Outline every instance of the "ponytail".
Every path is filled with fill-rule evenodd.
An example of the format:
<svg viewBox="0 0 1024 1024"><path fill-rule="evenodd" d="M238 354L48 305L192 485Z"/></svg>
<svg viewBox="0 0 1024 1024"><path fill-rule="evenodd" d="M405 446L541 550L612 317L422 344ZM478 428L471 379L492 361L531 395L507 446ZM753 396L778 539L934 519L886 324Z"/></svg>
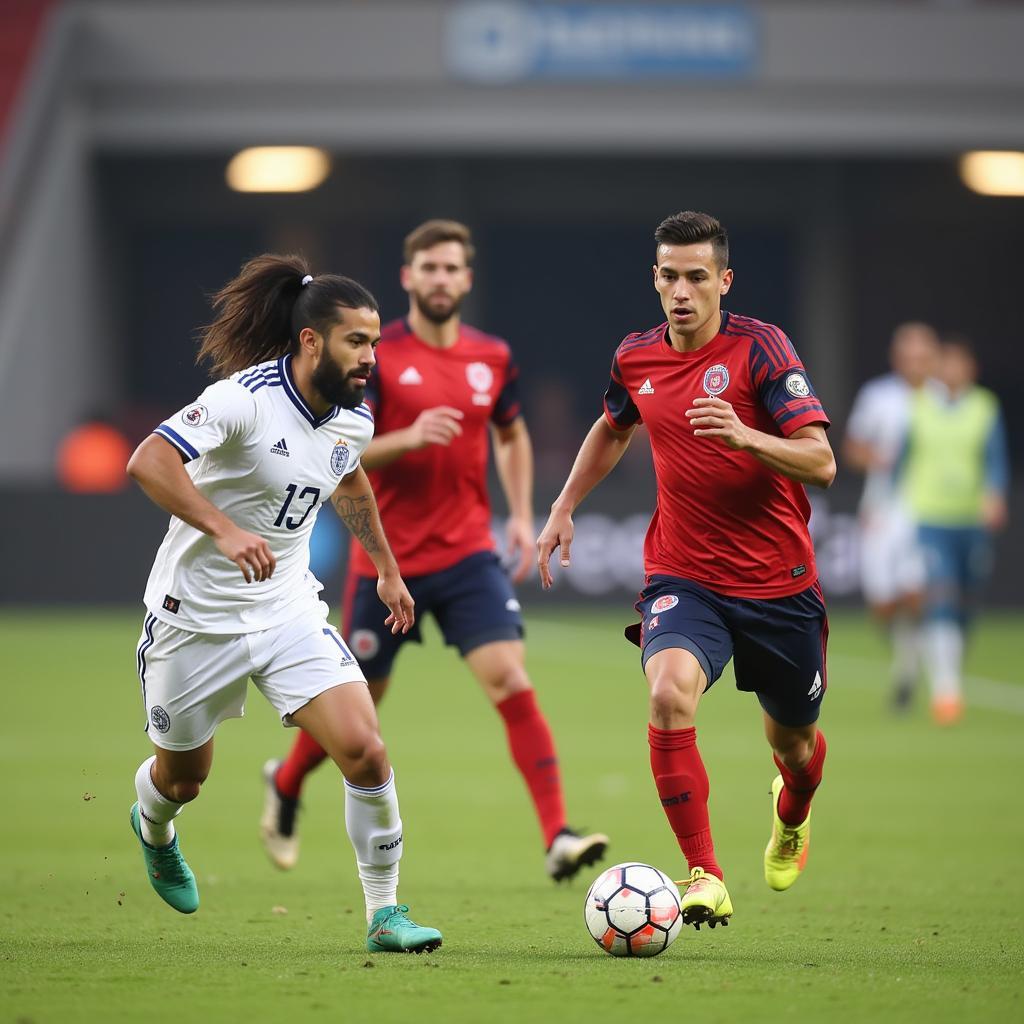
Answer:
<svg viewBox="0 0 1024 1024"><path fill-rule="evenodd" d="M297 255L264 254L248 261L235 278L212 296L215 320L199 332L200 346L196 362L208 361L213 376L224 377L255 364L277 358L298 348L298 336L303 328L309 327L325 336L340 319L337 307L379 309L377 302L368 290L353 280L337 275L312 276L304 258Z"/></svg>

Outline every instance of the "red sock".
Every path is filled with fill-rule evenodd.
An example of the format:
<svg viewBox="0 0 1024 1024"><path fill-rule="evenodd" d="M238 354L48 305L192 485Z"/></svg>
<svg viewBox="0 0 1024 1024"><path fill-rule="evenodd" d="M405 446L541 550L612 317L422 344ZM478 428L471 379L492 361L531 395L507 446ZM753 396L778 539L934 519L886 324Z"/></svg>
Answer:
<svg viewBox="0 0 1024 1024"><path fill-rule="evenodd" d="M556 749L550 729L537 703L534 691L529 689L507 698L496 706L505 722L509 746L514 762L523 776L533 801L543 834L545 846L549 848L556 835L566 826L566 817Z"/></svg>
<svg viewBox="0 0 1024 1024"><path fill-rule="evenodd" d="M824 734L818 730L816 746L810 760L802 770L796 772L789 770L775 754L773 756L782 776L784 784L779 797L778 809L779 817L785 824L793 826L801 824L807 817L813 796L822 779L822 771L827 749Z"/></svg>
<svg viewBox="0 0 1024 1024"><path fill-rule="evenodd" d="M306 775L320 764L328 755L313 737L304 731L300 730L292 748L278 770L275 781L278 790L283 796L298 799Z"/></svg>
<svg viewBox="0 0 1024 1024"><path fill-rule="evenodd" d="M696 744L696 731L693 727L675 730L661 730L649 724L650 761L658 793L667 818L691 870L697 866L721 879L725 878L715 856L707 806L709 787L707 775Z"/></svg>

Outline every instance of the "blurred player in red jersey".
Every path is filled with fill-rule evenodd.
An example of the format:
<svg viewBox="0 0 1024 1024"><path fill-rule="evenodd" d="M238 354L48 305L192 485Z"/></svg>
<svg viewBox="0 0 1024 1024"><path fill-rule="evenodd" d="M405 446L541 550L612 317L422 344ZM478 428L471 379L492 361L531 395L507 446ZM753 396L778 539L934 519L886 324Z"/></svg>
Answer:
<svg viewBox="0 0 1024 1024"><path fill-rule="evenodd" d="M825 654L827 619L807 527L810 511L803 484L830 485L836 464L824 431L829 423L791 342L777 327L721 310L721 298L731 287L727 234L717 220L704 213L684 212L668 218L658 226L654 281L668 322L624 339L614 355L603 415L588 434L537 544L542 584L551 586L550 558L557 547L562 565L568 566L575 508L620 460L638 423L644 421L650 434L659 497L645 543L646 585L636 606L643 620L625 633L642 648L642 664L650 686L649 752L658 795L690 869L682 902L685 923L726 924L733 910L714 851L708 812L708 778L696 745L695 721L699 700L734 656L737 688L756 693L763 710L764 729L780 773L772 783L773 833L765 853L765 879L776 891L791 887L807 860L811 798L820 781L826 746L816 723L826 685Z"/></svg>
<svg viewBox="0 0 1024 1024"><path fill-rule="evenodd" d="M547 849L546 870L555 880L566 879L603 856L608 840L602 833L580 836L568 827L555 745L524 666L523 626L512 582L520 582L533 569L532 448L518 399L517 370L507 343L461 322L460 307L472 284L473 245L468 227L455 221L430 220L406 236L401 281L411 300L408 316L384 326L365 400L374 411L376 433L361 461L371 476L381 516L420 616L432 611L448 644L456 647L503 719L512 756L530 792ZM364 672L376 704L388 689L394 659L405 639L420 641L419 627L397 637L384 625L388 610L377 597L373 564L354 545L343 603L344 633ZM285 762L269 761L265 767L266 801L260 828L269 857L281 868L292 868L299 854L295 821L302 781L327 755L310 735L301 733ZM509 507L507 546L516 561L511 580L495 554L487 482L489 435L493 440L496 467Z"/></svg>

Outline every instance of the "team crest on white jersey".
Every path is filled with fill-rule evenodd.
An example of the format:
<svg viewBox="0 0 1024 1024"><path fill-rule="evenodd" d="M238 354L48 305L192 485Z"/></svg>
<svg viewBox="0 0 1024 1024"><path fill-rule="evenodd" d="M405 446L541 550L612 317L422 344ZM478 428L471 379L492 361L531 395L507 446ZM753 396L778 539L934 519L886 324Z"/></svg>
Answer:
<svg viewBox="0 0 1024 1024"><path fill-rule="evenodd" d="M474 392L472 399L474 404L481 405L489 405L491 400L490 392L494 381L494 375L490 366L482 362L476 362L467 364L466 371L467 380Z"/></svg>
<svg viewBox="0 0 1024 1024"><path fill-rule="evenodd" d="M398 379L398 383L402 385L419 385L423 383L423 378L415 366L410 365L401 373Z"/></svg>
<svg viewBox="0 0 1024 1024"><path fill-rule="evenodd" d="M707 369L704 376L703 387L709 397L717 396L726 390L730 380L728 368L723 364L716 364Z"/></svg>
<svg viewBox="0 0 1024 1024"><path fill-rule="evenodd" d="M343 439L339 439L336 443L330 457L330 465L333 472L340 477L344 475L350 460L350 453L347 442Z"/></svg>
<svg viewBox="0 0 1024 1024"><path fill-rule="evenodd" d="M787 391L796 397L804 398L810 396L810 389L806 379L800 372L792 372L787 376L785 384Z"/></svg>
<svg viewBox="0 0 1024 1024"><path fill-rule="evenodd" d="M187 425L193 427L198 427L204 424L208 420L209 414L208 409L203 405L197 404L192 406L183 412L181 417L183 422Z"/></svg>

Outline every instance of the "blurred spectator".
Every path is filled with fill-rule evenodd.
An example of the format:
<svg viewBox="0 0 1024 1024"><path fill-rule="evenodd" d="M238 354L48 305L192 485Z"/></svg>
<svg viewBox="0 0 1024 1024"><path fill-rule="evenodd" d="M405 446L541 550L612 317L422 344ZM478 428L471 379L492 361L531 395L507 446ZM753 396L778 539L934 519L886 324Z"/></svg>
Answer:
<svg viewBox="0 0 1024 1024"><path fill-rule="evenodd" d="M855 398L842 451L847 463L866 476L859 512L861 588L869 608L889 634L892 652L892 703L896 710L908 707L921 669L920 616L926 575L914 523L894 477L897 461L906 439L913 398L936 372L939 345L935 330L925 323L913 322L899 325L893 333L890 351L891 373L874 378L863 385Z"/></svg>
<svg viewBox="0 0 1024 1024"><path fill-rule="evenodd" d="M925 661L931 687L933 716L938 724L952 724L963 713L962 670L965 637L981 586L991 570L991 534L1005 525L1007 517L1008 454L999 401L991 391L977 385L977 364L971 345L965 338L946 338L940 351L939 372L942 388L920 388L913 401L901 471L904 492L919 525L919 538L925 553L927 578Z"/></svg>
<svg viewBox="0 0 1024 1024"><path fill-rule="evenodd" d="M132 451L129 441L117 428L105 422L94 420L79 425L66 435L59 445L57 453L57 476L65 490L75 493L112 493L125 489L128 483L125 468Z"/></svg>

